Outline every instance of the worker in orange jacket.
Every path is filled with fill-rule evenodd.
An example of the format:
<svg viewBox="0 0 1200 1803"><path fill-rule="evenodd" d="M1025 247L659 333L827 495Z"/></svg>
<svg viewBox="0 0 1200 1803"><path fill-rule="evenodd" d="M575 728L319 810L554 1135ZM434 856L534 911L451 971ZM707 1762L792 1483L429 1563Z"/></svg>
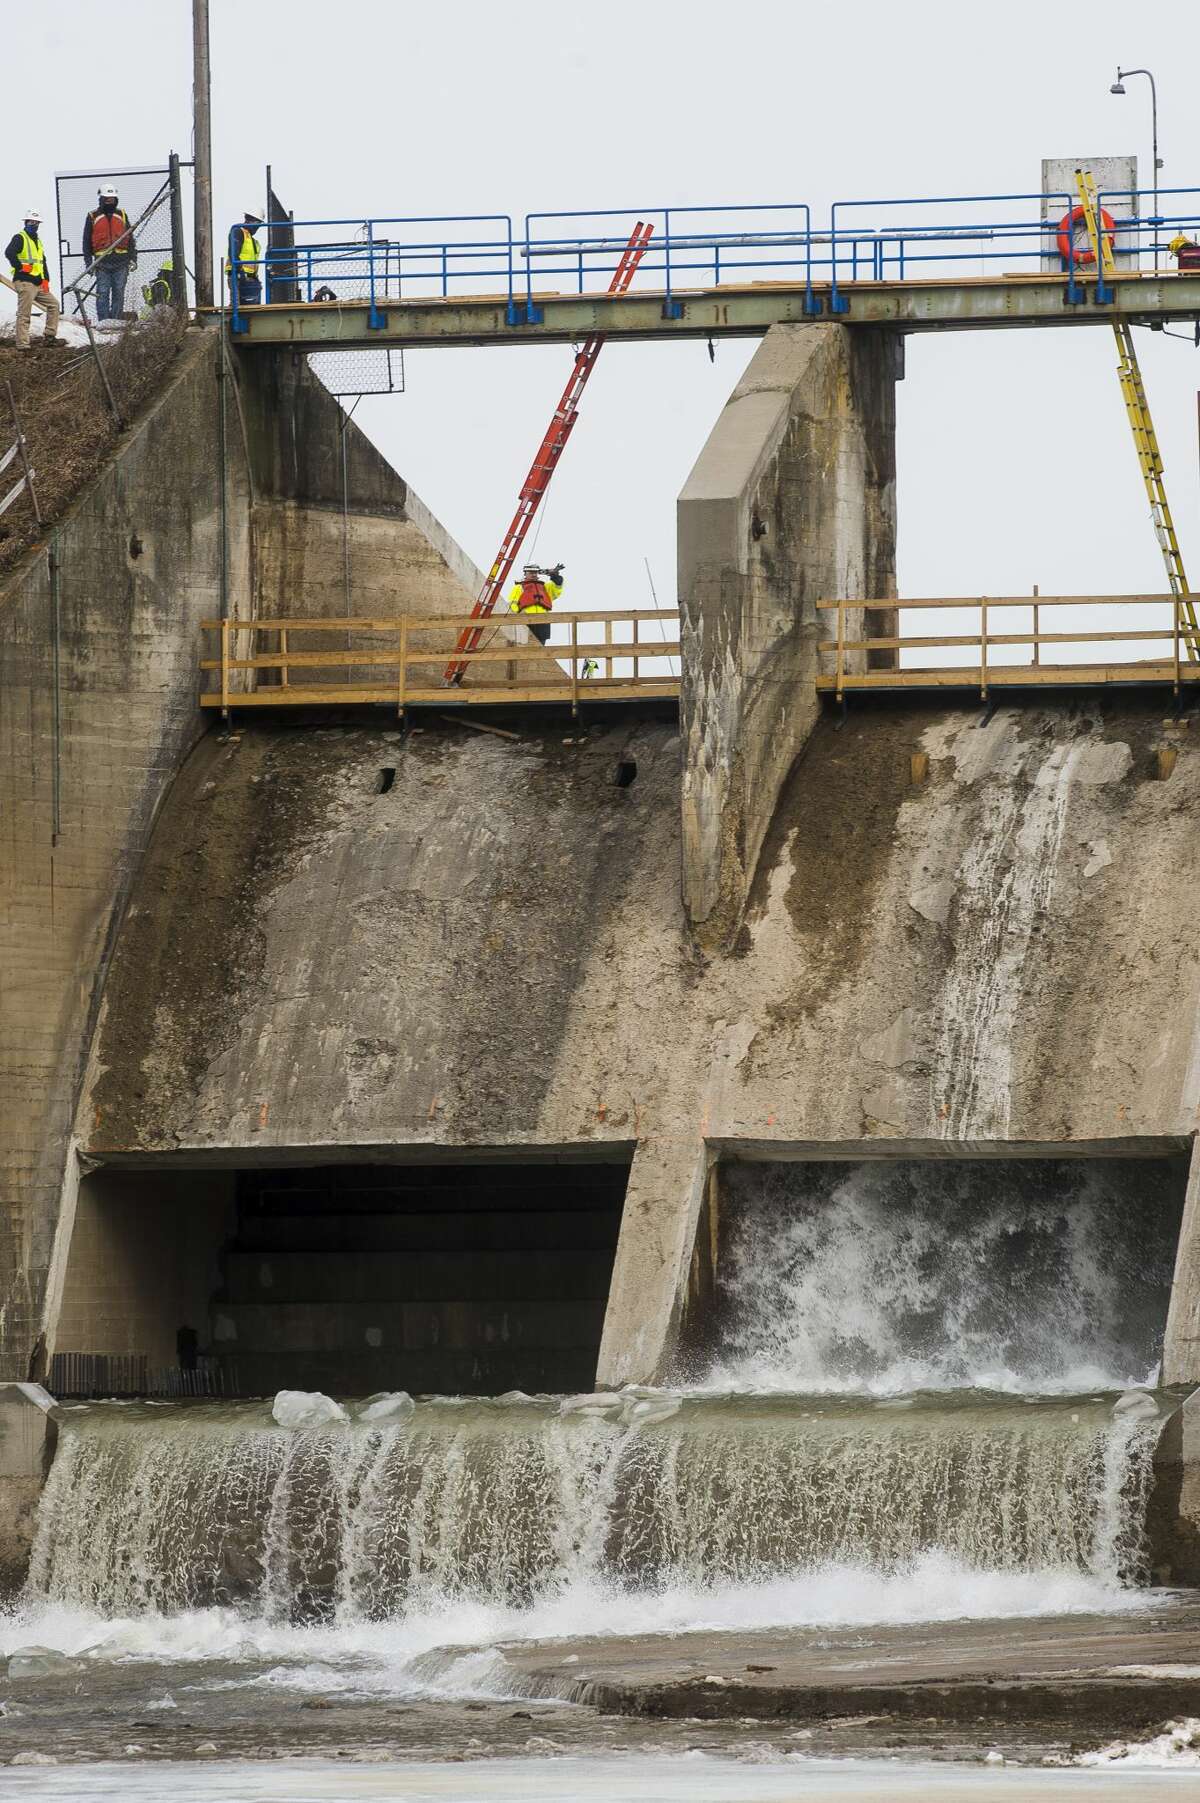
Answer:
<svg viewBox="0 0 1200 1803"><path fill-rule="evenodd" d="M97 207L87 214L83 229L82 252L86 269L95 270L96 286L95 290L96 316L99 321L120 319L124 311L125 291L129 273L137 264L136 248L128 215L120 206L118 190L109 184L98 191Z"/></svg>
<svg viewBox="0 0 1200 1803"><path fill-rule="evenodd" d="M535 623L527 616L548 614L563 591L563 565L560 561L554 568L546 569L531 565L523 569L521 582L515 585L509 595L509 612L520 616L535 638L544 646L550 641L551 629L548 621Z"/></svg>
<svg viewBox="0 0 1200 1803"><path fill-rule="evenodd" d="M46 314L43 343L53 346L61 345L57 332L61 311L60 302L50 289L45 248L40 236L41 214L36 208L26 209L23 228L13 236L6 248L6 254L12 270L12 279L17 294L16 349L28 349L30 345L30 323L33 307L36 303Z"/></svg>

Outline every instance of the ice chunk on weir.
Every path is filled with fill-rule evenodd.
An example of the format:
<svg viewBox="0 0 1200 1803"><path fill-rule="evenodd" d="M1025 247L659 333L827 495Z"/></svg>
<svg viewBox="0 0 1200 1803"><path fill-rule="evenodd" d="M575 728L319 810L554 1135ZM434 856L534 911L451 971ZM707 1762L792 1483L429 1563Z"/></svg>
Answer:
<svg viewBox="0 0 1200 1803"><path fill-rule="evenodd" d="M272 1406L272 1415L277 1424L288 1429L299 1429L348 1421L347 1411L332 1398L319 1392L283 1390L277 1393Z"/></svg>

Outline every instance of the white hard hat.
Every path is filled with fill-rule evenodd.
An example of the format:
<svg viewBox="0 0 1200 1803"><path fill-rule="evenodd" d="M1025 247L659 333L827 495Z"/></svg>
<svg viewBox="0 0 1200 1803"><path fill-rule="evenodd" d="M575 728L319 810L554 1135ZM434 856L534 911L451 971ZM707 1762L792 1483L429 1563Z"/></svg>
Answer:
<svg viewBox="0 0 1200 1803"><path fill-rule="evenodd" d="M110 185L99 189L99 199L118 199L118 190L114 187Z"/></svg>
<svg viewBox="0 0 1200 1803"><path fill-rule="evenodd" d="M40 223L43 217L39 208L35 206L26 209L23 216L27 220L31 220Z"/></svg>
<svg viewBox="0 0 1200 1803"><path fill-rule="evenodd" d="M258 220L262 222L265 215L262 207L257 205L245 209L244 217L250 217Z"/></svg>

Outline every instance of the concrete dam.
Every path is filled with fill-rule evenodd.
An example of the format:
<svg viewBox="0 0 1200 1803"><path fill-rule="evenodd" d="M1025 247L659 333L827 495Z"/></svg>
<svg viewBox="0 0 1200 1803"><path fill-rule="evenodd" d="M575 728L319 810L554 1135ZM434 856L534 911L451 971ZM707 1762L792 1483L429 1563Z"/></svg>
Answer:
<svg viewBox="0 0 1200 1803"><path fill-rule="evenodd" d="M471 1683L585 1701L511 1648L566 1635L738 1630L1129 1611L1200 1580L1200 1495L1192 1389L1200 1383L1200 1186L1193 1151L1200 1101L1200 969L1189 904L1200 870L1200 773L1189 716L1139 686L1040 691L981 706L928 691L822 701L823 599L861 600L859 636L895 632L895 397L903 341L879 326L772 325L678 497L681 669L678 702L426 709L203 713L197 701L203 620L320 618L361 617L468 613L480 572L288 348L226 349L213 328L189 330L167 385L54 533L0 587L6 850L0 1272L0 1557L14 1606L0 1648L178 1647L267 1669L304 1626L307 1667L354 1654L408 1684ZM1161 1685L1116 1710L1133 1725L1159 1719Z"/></svg>

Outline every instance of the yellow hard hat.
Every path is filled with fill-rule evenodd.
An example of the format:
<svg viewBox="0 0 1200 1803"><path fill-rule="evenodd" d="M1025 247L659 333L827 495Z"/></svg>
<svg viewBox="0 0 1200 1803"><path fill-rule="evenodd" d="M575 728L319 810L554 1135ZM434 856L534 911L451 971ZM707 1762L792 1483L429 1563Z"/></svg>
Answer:
<svg viewBox="0 0 1200 1803"><path fill-rule="evenodd" d="M1179 250L1188 246L1190 241L1184 234L1178 234L1169 242L1168 249L1171 254L1176 254Z"/></svg>

